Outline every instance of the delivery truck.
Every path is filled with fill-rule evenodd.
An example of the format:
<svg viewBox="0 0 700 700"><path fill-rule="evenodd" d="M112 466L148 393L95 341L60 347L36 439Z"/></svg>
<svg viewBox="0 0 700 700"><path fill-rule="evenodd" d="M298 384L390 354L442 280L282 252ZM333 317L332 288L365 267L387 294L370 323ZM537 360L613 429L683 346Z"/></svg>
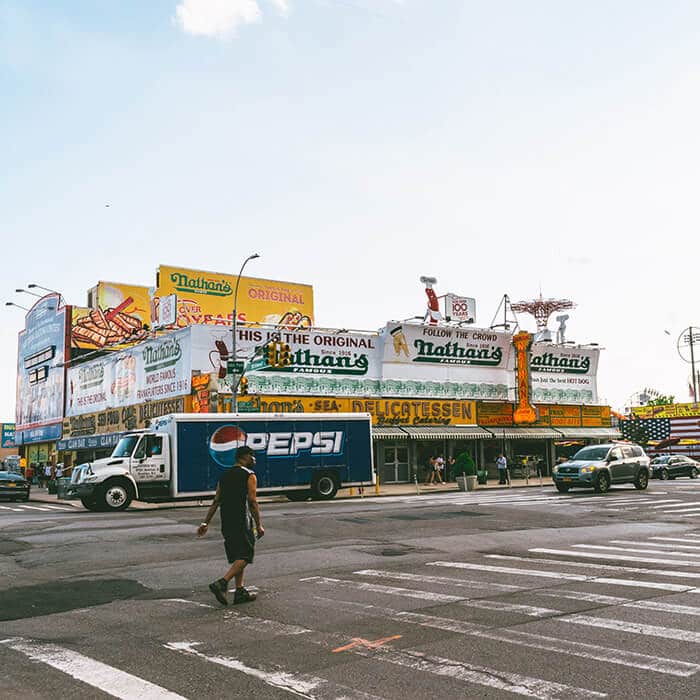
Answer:
<svg viewBox="0 0 700 700"><path fill-rule="evenodd" d="M375 482L372 452L371 418L369 414L305 414L257 413L253 414L173 414L153 419L151 429L124 433L110 457L79 465L74 469L67 492L69 497L78 498L87 509L93 511L117 511L126 509L134 499L153 502L172 501L213 496L220 476L234 465L236 448L246 445L255 451L258 494L284 494L291 500L332 499L341 487L369 486Z"/></svg>

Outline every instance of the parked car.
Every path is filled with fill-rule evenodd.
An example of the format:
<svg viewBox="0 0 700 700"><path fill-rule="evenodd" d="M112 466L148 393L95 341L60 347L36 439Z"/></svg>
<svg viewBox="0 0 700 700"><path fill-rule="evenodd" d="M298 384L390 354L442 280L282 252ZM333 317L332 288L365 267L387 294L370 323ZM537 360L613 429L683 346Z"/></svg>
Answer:
<svg viewBox="0 0 700 700"><path fill-rule="evenodd" d="M31 485L21 474L7 471L0 471L0 498L8 498L13 501L19 499L25 501L29 500Z"/></svg>
<svg viewBox="0 0 700 700"><path fill-rule="evenodd" d="M658 478L663 480L674 479L680 476L687 476L691 478L697 478L700 468L700 464L692 458L681 455L670 454L656 457L651 462L651 474L652 478Z"/></svg>
<svg viewBox="0 0 700 700"><path fill-rule="evenodd" d="M628 443L607 443L609 444L592 445L582 448L568 461L553 467L552 477L558 492L566 492L573 487L593 488L598 493L606 493L612 484L632 483L638 489L646 489L650 475L650 460L639 445Z"/></svg>

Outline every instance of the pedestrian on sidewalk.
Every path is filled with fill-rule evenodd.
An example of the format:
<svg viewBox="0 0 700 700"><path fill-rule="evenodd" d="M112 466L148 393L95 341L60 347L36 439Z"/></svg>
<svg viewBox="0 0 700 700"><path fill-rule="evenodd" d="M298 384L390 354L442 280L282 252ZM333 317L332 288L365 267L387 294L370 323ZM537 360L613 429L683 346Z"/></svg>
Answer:
<svg viewBox="0 0 700 700"><path fill-rule="evenodd" d="M497 466L499 475L499 484L503 485L509 483L507 468L507 461L505 455L502 453L500 453L496 461Z"/></svg>
<svg viewBox="0 0 700 700"><path fill-rule="evenodd" d="M257 480L252 468L255 464L254 450L247 446L241 446L236 451L235 464L220 477L214 499L203 522L196 531L199 538L207 533L209 523L220 506L221 510L221 530L224 538L225 550L230 567L223 577L210 584L209 588L220 603L228 605L228 585L231 579L235 579L234 604L256 600L256 594L249 592L243 585L244 571L247 565L253 562L256 539L261 538L264 534L257 497Z"/></svg>

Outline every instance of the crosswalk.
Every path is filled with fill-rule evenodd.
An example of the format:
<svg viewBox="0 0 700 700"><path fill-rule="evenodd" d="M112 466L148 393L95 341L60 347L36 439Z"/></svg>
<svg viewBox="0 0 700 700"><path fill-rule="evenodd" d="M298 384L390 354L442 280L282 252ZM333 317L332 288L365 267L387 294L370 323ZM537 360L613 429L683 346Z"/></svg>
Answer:
<svg viewBox="0 0 700 700"><path fill-rule="evenodd" d="M25 513L38 512L74 512L75 509L71 506L47 504L43 503L40 505L14 502L8 503L0 503L0 515L4 512L21 512Z"/></svg>
<svg viewBox="0 0 700 700"><path fill-rule="evenodd" d="M302 576L282 596L261 594L260 600L252 606L222 610L209 599L170 598L142 603L168 609L161 614L171 616L173 607L222 620L230 627L223 642L198 633L199 625L180 625L189 635L165 639L149 636L153 654L161 654L171 665L187 659L189 672L205 679L214 667L231 689L244 677L251 695L268 692L314 700L371 700L407 697L393 674L409 673L416 688L434 688L448 697L493 697L508 694L539 698L601 698L618 695L618 674L637 673L632 682L643 688L647 679L659 697L683 697L675 683L687 680L697 689L700 669L700 532L679 532L637 540L618 538L597 542L575 542L567 546L531 547L514 554L482 553L459 559L431 558L409 568L346 568L342 573ZM54 669L74 681L119 698L145 697L172 700L192 697L186 686L134 671L74 643L56 644L25 636L0 638L0 648ZM266 645L296 649L300 659L314 659L314 663L301 667L284 657L262 658L258 650ZM364 673L342 675L333 658L359 657ZM354 633L337 630L325 623L331 612L344 615ZM255 644L226 644L226 640L252 637L263 641Z"/></svg>

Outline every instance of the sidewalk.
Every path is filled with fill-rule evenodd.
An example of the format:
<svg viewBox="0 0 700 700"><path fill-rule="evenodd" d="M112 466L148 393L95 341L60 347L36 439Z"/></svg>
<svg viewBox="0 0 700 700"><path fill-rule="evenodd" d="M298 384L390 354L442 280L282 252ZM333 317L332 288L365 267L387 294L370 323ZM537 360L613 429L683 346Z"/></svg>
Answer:
<svg viewBox="0 0 700 700"><path fill-rule="evenodd" d="M350 489L346 488L339 490L335 500L359 499L367 497L406 496L421 496L460 492L455 481L444 484L437 484L409 483L380 485L378 495L374 486L365 487L362 494L358 488ZM535 477L528 480L522 479L511 479L511 485L501 485L494 479L483 485L479 485L476 491L470 492L464 492L475 494L479 492L525 488L530 487L552 487L551 477ZM134 501L129 508L135 510L150 510L191 507L202 507L210 504L212 498L205 498L163 503L147 503L139 501ZM72 506L79 510L85 510L79 500L59 500L55 494L48 494L48 490L44 488L33 487L31 491L30 502L40 502ZM260 501L264 503L289 502L285 496L278 496L260 496Z"/></svg>

